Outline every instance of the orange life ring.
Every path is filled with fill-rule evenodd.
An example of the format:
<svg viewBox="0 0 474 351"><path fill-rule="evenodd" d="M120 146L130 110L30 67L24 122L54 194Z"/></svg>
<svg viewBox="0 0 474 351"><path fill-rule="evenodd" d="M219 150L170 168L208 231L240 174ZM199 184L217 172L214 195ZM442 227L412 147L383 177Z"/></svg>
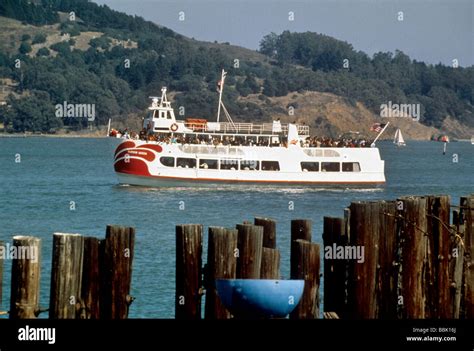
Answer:
<svg viewBox="0 0 474 351"><path fill-rule="evenodd" d="M178 125L175 123L174 123L170 126L170 130L174 132L178 130Z"/></svg>

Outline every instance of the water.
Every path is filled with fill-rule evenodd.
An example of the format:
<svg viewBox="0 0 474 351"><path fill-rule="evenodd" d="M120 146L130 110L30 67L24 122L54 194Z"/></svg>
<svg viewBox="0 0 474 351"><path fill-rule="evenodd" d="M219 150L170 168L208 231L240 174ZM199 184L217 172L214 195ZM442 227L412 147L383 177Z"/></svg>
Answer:
<svg viewBox="0 0 474 351"><path fill-rule="evenodd" d="M442 155L443 144L435 142L409 142L407 147L399 149L389 142L380 142L381 153L386 162L387 185L381 188L353 189L267 187L242 185L211 188L148 189L118 185L112 166L113 152L118 140L108 139L13 138L0 138L0 239L10 243L14 234L28 234L43 238L41 282L41 307L48 307L51 261L52 232L65 232L104 237L107 223L134 226L137 232L133 271L132 294L136 299L131 307L130 316L140 318L174 318L175 225L179 223L201 223L205 225L205 238L208 225L232 226L244 220L252 220L255 215L277 218L278 245L282 255L282 276L289 277L289 242L290 220L294 218L308 218L314 220L313 241L322 243L322 221L324 216L342 216L344 207L354 200L393 199L400 195L449 194L457 204L459 196L474 193L474 146L465 142L449 143L447 155ZM10 264L7 260L5 264L3 301L0 310L9 310ZM185 210L180 210L180 201L184 201ZM21 163L14 162L17 155L21 157ZM453 162L453 154L457 155L458 163ZM295 210L289 210L291 200Z"/></svg>

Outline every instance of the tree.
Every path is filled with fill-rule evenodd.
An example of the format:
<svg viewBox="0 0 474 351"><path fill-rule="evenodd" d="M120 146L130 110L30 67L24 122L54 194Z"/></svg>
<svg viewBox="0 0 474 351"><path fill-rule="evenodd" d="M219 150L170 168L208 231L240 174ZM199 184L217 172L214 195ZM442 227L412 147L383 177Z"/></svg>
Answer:
<svg viewBox="0 0 474 351"><path fill-rule="evenodd" d="M32 45L33 44L45 43L47 38L46 34L42 33L39 33L35 35L32 41Z"/></svg>
<svg viewBox="0 0 474 351"><path fill-rule="evenodd" d="M32 48L30 44L26 42L22 42L20 45L19 49L19 53L24 55L32 51Z"/></svg>
<svg viewBox="0 0 474 351"><path fill-rule="evenodd" d="M39 57L40 56L49 56L50 52L48 48L44 47L39 49L36 55Z"/></svg>
<svg viewBox="0 0 474 351"><path fill-rule="evenodd" d="M276 58L277 51L278 35L273 32L271 32L271 33L263 37L263 38L260 42L260 47L259 51L263 54L268 56L272 58Z"/></svg>

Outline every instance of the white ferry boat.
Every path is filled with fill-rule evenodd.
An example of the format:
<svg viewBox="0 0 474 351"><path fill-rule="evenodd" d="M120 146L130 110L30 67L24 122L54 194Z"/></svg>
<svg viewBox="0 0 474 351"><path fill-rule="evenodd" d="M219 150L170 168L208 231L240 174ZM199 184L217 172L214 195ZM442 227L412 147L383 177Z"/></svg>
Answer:
<svg viewBox="0 0 474 351"><path fill-rule="evenodd" d="M114 167L120 183L125 184L156 187L197 185L221 183L298 184L304 185L345 184L381 184L385 183L384 163L374 142L370 147L318 147L308 146L309 127L304 125L274 123L234 123L222 101L222 93L226 74L223 70L219 88L219 102L216 122L210 122L204 119L189 118L184 120L177 120L170 102L166 95L166 88L162 88L161 98L153 97L147 118L144 121L141 139L124 141L116 148ZM226 115L227 122L219 122L221 111ZM384 132L382 130L375 140Z"/></svg>

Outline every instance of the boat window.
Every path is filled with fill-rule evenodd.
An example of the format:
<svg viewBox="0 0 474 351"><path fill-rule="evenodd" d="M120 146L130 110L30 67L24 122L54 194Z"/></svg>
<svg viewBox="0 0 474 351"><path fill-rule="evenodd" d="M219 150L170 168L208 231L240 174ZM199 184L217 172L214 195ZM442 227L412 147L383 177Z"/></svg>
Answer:
<svg viewBox="0 0 474 351"><path fill-rule="evenodd" d="M340 157L340 155L337 151L333 150L324 150L324 157Z"/></svg>
<svg viewBox="0 0 474 351"><path fill-rule="evenodd" d="M279 171L280 169L279 162L277 161L262 161L262 171Z"/></svg>
<svg viewBox="0 0 474 351"><path fill-rule="evenodd" d="M301 162L301 170L304 172L318 172L319 170L319 163L317 162Z"/></svg>
<svg viewBox="0 0 474 351"><path fill-rule="evenodd" d="M339 172L340 170L340 163L336 162L322 162L321 165L321 171L324 172Z"/></svg>
<svg viewBox="0 0 474 351"><path fill-rule="evenodd" d="M240 169L243 170L259 170L259 161L253 160L242 160L240 163Z"/></svg>
<svg viewBox="0 0 474 351"><path fill-rule="evenodd" d="M322 157L323 155L323 150L318 148L306 148L302 150L304 151L303 152L309 156L316 157Z"/></svg>
<svg viewBox="0 0 474 351"><path fill-rule="evenodd" d="M196 159L192 158L177 158L177 167L180 168L196 168Z"/></svg>
<svg viewBox="0 0 474 351"><path fill-rule="evenodd" d="M236 159L221 159L220 162L220 169L223 170L238 170L238 160Z"/></svg>
<svg viewBox="0 0 474 351"><path fill-rule="evenodd" d="M345 172L359 172L361 171L360 166L361 165L357 162L343 162L342 165L342 171Z"/></svg>
<svg viewBox="0 0 474 351"><path fill-rule="evenodd" d="M200 159L199 162L199 167L203 169L218 169L218 160L216 159Z"/></svg>
<svg viewBox="0 0 474 351"><path fill-rule="evenodd" d="M173 157L161 157L160 160L161 164L162 164L167 167L174 167L175 165L175 158Z"/></svg>

